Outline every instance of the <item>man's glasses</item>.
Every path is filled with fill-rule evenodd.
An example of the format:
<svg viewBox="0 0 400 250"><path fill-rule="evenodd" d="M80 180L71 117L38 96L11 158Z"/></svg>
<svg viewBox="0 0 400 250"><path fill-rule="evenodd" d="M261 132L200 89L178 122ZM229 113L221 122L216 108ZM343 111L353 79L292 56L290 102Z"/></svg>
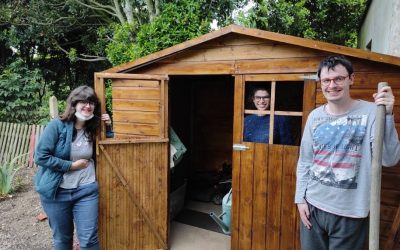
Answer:
<svg viewBox="0 0 400 250"><path fill-rule="evenodd" d="M271 99L270 98L270 96L254 96L254 98L256 101L260 101L263 100L263 101Z"/></svg>
<svg viewBox="0 0 400 250"><path fill-rule="evenodd" d="M89 101L85 100L81 100L83 101L78 101L78 103L84 106L91 105L89 106L93 106L92 107L96 105L96 103L94 102Z"/></svg>
<svg viewBox="0 0 400 250"><path fill-rule="evenodd" d="M345 76L338 76L334 78L330 79L331 78L325 78L320 80L321 85L324 86L328 86L331 82L332 81L337 85L343 85L347 77L349 77L349 75Z"/></svg>

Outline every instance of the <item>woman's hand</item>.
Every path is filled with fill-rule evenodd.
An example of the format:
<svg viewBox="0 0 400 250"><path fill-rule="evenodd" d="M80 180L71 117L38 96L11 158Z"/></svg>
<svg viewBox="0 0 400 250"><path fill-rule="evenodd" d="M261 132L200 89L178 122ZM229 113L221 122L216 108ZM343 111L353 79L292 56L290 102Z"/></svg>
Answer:
<svg viewBox="0 0 400 250"><path fill-rule="evenodd" d="M85 159L81 159L79 160L78 160L72 163L70 170L78 170L83 169L89 166L89 160Z"/></svg>
<svg viewBox="0 0 400 250"><path fill-rule="evenodd" d="M105 122L106 125L111 125L111 120L109 114L106 113L101 115L101 120Z"/></svg>

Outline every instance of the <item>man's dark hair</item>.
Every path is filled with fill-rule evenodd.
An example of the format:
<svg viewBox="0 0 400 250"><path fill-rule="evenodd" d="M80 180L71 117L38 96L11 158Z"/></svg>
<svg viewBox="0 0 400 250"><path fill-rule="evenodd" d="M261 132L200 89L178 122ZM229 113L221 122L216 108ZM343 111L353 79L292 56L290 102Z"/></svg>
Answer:
<svg viewBox="0 0 400 250"><path fill-rule="evenodd" d="M340 64L341 65L345 67L348 72L349 75L353 74L353 68L352 64L346 57L342 56L335 55L333 56L329 56L320 62L320 64L317 73L318 78L320 78L321 69L326 68L329 70L333 69L335 67Z"/></svg>

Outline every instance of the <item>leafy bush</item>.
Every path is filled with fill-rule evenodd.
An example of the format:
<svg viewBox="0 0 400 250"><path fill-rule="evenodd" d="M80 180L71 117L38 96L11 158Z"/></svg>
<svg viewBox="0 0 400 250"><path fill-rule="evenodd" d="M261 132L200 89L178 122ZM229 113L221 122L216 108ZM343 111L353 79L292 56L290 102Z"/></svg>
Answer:
<svg viewBox="0 0 400 250"><path fill-rule="evenodd" d="M262 1L256 1L253 7L246 13L241 13L236 21L239 24L250 27L291 35L343 45L351 47L356 47L358 30L362 21L366 6L367 0L333 0L329 1L323 0L264 0Z"/></svg>
<svg viewBox="0 0 400 250"><path fill-rule="evenodd" d="M105 83L106 89L105 98L106 104L106 111L111 117L112 115L112 80L108 79Z"/></svg>
<svg viewBox="0 0 400 250"><path fill-rule="evenodd" d="M22 60L18 60L7 66L0 75L0 120L10 122L22 122L30 124L34 124L44 115L39 112L39 108L41 104L41 86L45 85L43 77L39 69L34 69L32 70L28 69Z"/></svg>
<svg viewBox="0 0 400 250"><path fill-rule="evenodd" d="M205 6L202 1L194 0L187 0L183 1L178 1L175 3L168 3L163 6L163 10L160 16L156 17L151 23L142 26L136 37L137 52L137 56L144 56L194 38L204 34L210 31L210 17L206 12Z"/></svg>
<svg viewBox="0 0 400 250"><path fill-rule="evenodd" d="M22 164L18 164L18 160L21 158L26 157L27 153L26 153L16 157L9 162L3 163L5 164L0 165L0 197L4 196L10 193L15 189L17 185L15 185L14 181L14 177L17 172L22 166Z"/></svg>
<svg viewBox="0 0 400 250"><path fill-rule="evenodd" d="M132 60L138 57L135 53L136 53L134 41L135 34L137 31L134 25L126 23L124 24L112 24L108 29L103 27L99 29L98 34L101 37L108 35L109 30L113 30L113 37L112 41L107 44L105 49L107 56L108 60L115 66Z"/></svg>
<svg viewBox="0 0 400 250"><path fill-rule="evenodd" d="M37 120L38 121L34 124L43 125L47 125L50 120L51 120L50 116L50 112L49 99L53 96L55 96L53 92L49 91L48 91L43 98L43 102L38 111L39 114L41 114L41 119ZM66 99L59 99L57 96L57 103L59 117L65 110L66 104Z"/></svg>
<svg viewBox="0 0 400 250"><path fill-rule="evenodd" d="M99 43L104 43L107 39L111 40L105 45L107 58L114 66L131 61L138 58L161 50L204 34L210 31L211 16L208 9L209 4L205 4L205 0L181 0L170 3L163 4L161 14L155 18L152 22L140 26L136 24L112 24L107 27L102 27L98 29Z"/></svg>

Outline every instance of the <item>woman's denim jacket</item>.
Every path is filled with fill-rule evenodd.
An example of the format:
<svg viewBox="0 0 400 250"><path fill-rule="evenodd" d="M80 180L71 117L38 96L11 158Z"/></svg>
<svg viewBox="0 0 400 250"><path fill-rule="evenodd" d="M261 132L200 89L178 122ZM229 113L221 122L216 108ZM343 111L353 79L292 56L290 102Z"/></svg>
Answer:
<svg viewBox="0 0 400 250"><path fill-rule="evenodd" d="M72 138L74 123L72 122L64 122L58 119L53 119L46 127L37 145L35 153L35 163L40 167L35 177L35 190L46 199L54 199L58 188L63 178L64 173L70 170L72 163L70 157Z"/></svg>

